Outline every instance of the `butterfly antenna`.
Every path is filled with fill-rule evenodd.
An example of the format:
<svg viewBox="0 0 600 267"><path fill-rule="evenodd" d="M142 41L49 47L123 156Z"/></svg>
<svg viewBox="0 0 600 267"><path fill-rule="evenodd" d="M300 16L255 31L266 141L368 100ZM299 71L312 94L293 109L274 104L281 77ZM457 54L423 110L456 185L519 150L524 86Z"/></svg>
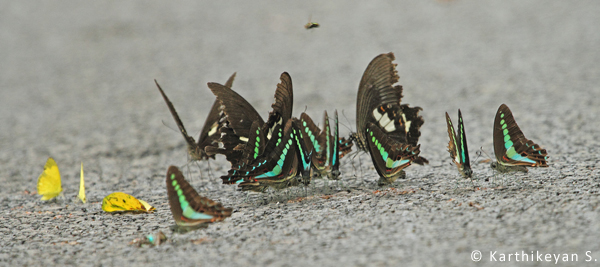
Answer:
<svg viewBox="0 0 600 267"><path fill-rule="evenodd" d="M178 131L172 128L165 123L164 120L162 120L160 121L164 124L163 125L172 130L176 132L178 132Z"/></svg>
<svg viewBox="0 0 600 267"><path fill-rule="evenodd" d="M352 125L348 118L345 114L344 110L342 110L342 114L344 118L345 118L349 125ZM354 132L351 127L347 126L342 123L341 124L348 129L351 133Z"/></svg>
<svg viewBox="0 0 600 267"><path fill-rule="evenodd" d="M473 162L477 162L477 161L482 154L482 153L478 151L479 152L476 152L477 157L476 158Z"/></svg>
<svg viewBox="0 0 600 267"><path fill-rule="evenodd" d="M484 153L491 161L493 159L488 155L490 154L488 154L484 151L482 147L480 147L480 151ZM477 153L480 155L481 155L481 153Z"/></svg>

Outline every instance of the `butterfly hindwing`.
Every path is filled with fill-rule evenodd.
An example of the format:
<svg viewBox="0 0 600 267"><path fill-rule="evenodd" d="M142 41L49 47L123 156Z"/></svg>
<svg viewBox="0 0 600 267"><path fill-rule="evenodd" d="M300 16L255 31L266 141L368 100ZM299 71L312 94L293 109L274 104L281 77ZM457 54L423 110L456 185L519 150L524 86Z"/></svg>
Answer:
<svg viewBox="0 0 600 267"><path fill-rule="evenodd" d="M532 141L526 138L515 121L511 111L504 103L499 108L496 115L494 125L494 152L499 165L507 166L547 167L547 151ZM492 164L493 168L496 165Z"/></svg>
<svg viewBox="0 0 600 267"><path fill-rule="evenodd" d="M205 197L200 196L194 188L187 182L179 169L174 166L170 166L167 172L166 183L169 202L174 219L177 225L182 226L192 226L224 220L227 217L231 216L232 208L225 208L219 203Z"/></svg>
<svg viewBox="0 0 600 267"><path fill-rule="evenodd" d="M381 129L372 123L368 123L366 131L368 148L375 168L381 177L386 179L387 183L391 183L401 176L402 176L402 169L409 166L418 156L420 152L419 146L413 146L409 144L401 143L387 137Z"/></svg>

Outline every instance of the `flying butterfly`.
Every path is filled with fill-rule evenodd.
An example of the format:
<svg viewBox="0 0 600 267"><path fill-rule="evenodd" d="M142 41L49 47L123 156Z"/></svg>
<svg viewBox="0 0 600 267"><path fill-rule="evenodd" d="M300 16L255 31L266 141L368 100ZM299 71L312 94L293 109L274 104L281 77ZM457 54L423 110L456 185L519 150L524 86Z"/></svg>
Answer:
<svg viewBox="0 0 600 267"><path fill-rule="evenodd" d="M359 150L368 151L377 171L381 177L379 185L388 184L405 175L402 169L414 163L422 165L428 163L428 160L418 155L420 152L418 142L420 135L420 128L424 122L423 118L419 115L420 107L411 107L407 104L400 104L402 97L402 86L394 84L400 79L395 68L397 64L391 63L395 58L393 53L378 55L370 62L361 79L357 96L357 107L356 114L357 132L352 134L350 138L356 143ZM403 151L386 151L385 148L395 148L402 147ZM388 171L388 162L394 167ZM389 157L394 154L394 158Z"/></svg>
<svg viewBox="0 0 600 267"><path fill-rule="evenodd" d="M494 169L500 172L512 172L514 171L527 172L527 167L548 167L547 162L547 151L532 141L526 138L515 121L511 111L504 103L499 108L495 117L493 133L494 149L495 155L497 162L492 162L490 166Z"/></svg>
<svg viewBox="0 0 600 267"><path fill-rule="evenodd" d="M470 164L466 136L462 115L460 109L458 111L458 131L455 131L453 124L447 112L446 113L447 130L450 140L448 144L448 151L452 159L453 160L462 176L466 178L471 178L473 173Z"/></svg>
<svg viewBox="0 0 600 267"><path fill-rule="evenodd" d="M52 157L49 157L44 167L44 171L40 175L38 178L37 187L38 194L43 196L40 200L49 200L56 197L60 195L62 191L61 180L59 169L55 161Z"/></svg>
<svg viewBox="0 0 600 267"><path fill-rule="evenodd" d="M187 182L179 169L174 166L169 166L166 177L166 183L169 202L172 214L176 224L180 227L194 228L206 225L206 224L224 220L226 218L231 216L232 208L225 208L219 203L205 197L200 196L194 188Z"/></svg>
<svg viewBox="0 0 600 267"><path fill-rule="evenodd" d="M309 17L309 21L308 23L304 25L304 28L308 30L311 29L320 27L320 24L315 22L310 21L312 20L312 15L310 19Z"/></svg>
<svg viewBox="0 0 600 267"><path fill-rule="evenodd" d="M221 110L220 109L221 103L217 100L215 100L208 115L199 137L198 142L195 141L193 137L189 136L173 105L160 86L155 79L155 82L176 123L188 146L188 153L190 156L191 160L206 160L210 158L214 159L215 155L208 155L205 151L205 147L214 143L219 137L218 131L223 119ZM230 89L237 73L233 73L227 81L225 85Z"/></svg>

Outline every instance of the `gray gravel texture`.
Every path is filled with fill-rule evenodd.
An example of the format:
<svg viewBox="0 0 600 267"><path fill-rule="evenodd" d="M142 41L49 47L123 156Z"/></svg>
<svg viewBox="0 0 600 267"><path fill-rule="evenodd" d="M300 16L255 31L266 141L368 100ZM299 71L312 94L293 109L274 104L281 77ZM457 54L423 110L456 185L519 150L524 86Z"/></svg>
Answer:
<svg viewBox="0 0 600 267"><path fill-rule="evenodd" d="M0 11L0 147L0 265L160 266L488 266L547 266L555 263L520 259L494 263L489 252L499 261L501 253L560 253L559 266L592 266L585 253L600 259L599 169L600 59L600 3L596 1L309 1L151 1L55 1L49 2L3 1ZM403 102L422 107L421 151L431 164L406 168L407 178L382 189L375 184L378 178L368 155L342 160L343 184L318 182L306 190L299 188L249 196L219 182L229 165L223 158L183 168L191 183L202 194L235 209L231 218L203 229L183 234L172 233L170 226L174 224L167 201L164 176L169 165L181 166L187 163L186 146L153 82L157 78L174 104L189 132L196 138L214 98L205 83L225 81L233 71L238 73L234 87L266 118L281 71L290 72L295 90L295 116L306 110L319 123L324 109L344 111L342 134L347 135L354 126L356 92L361 75L372 57L394 51L404 91ZM497 175L495 184L483 180L495 177L487 163L474 163L477 191L451 167L444 114L447 110L455 121L458 107L463 111L472 161L480 145L492 155L492 129L496 109L506 102L526 136L548 149L550 168L530 169L528 174ZM148 201L158 209L154 214L105 214L101 209L102 197L119 190ZM38 177L48 156L55 157L61 172L65 198L43 203L35 192ZM170 239L159 247L138 247L128 244L133 240L162 230ZM77 202L80 161L86 170L87 204ZM322 26L309 32L302 27L311 18ZM577 262L563 262L563 253L578 254ZM484 253L480 263L470 260L474 249Z"/></svg>

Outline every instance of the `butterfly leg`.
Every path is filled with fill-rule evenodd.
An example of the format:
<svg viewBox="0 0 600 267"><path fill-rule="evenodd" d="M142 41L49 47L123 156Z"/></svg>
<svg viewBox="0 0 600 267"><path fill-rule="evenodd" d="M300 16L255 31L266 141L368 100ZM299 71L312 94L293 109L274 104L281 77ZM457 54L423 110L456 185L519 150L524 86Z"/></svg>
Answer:
<svg viewBox="0 0 600 267"><path fill-rule="evenodd" d="M210 160L207 160L208 167L208 171L209 179L214 180L214 176L213 176L211 171L212 169L210 164Z"/></svg>

